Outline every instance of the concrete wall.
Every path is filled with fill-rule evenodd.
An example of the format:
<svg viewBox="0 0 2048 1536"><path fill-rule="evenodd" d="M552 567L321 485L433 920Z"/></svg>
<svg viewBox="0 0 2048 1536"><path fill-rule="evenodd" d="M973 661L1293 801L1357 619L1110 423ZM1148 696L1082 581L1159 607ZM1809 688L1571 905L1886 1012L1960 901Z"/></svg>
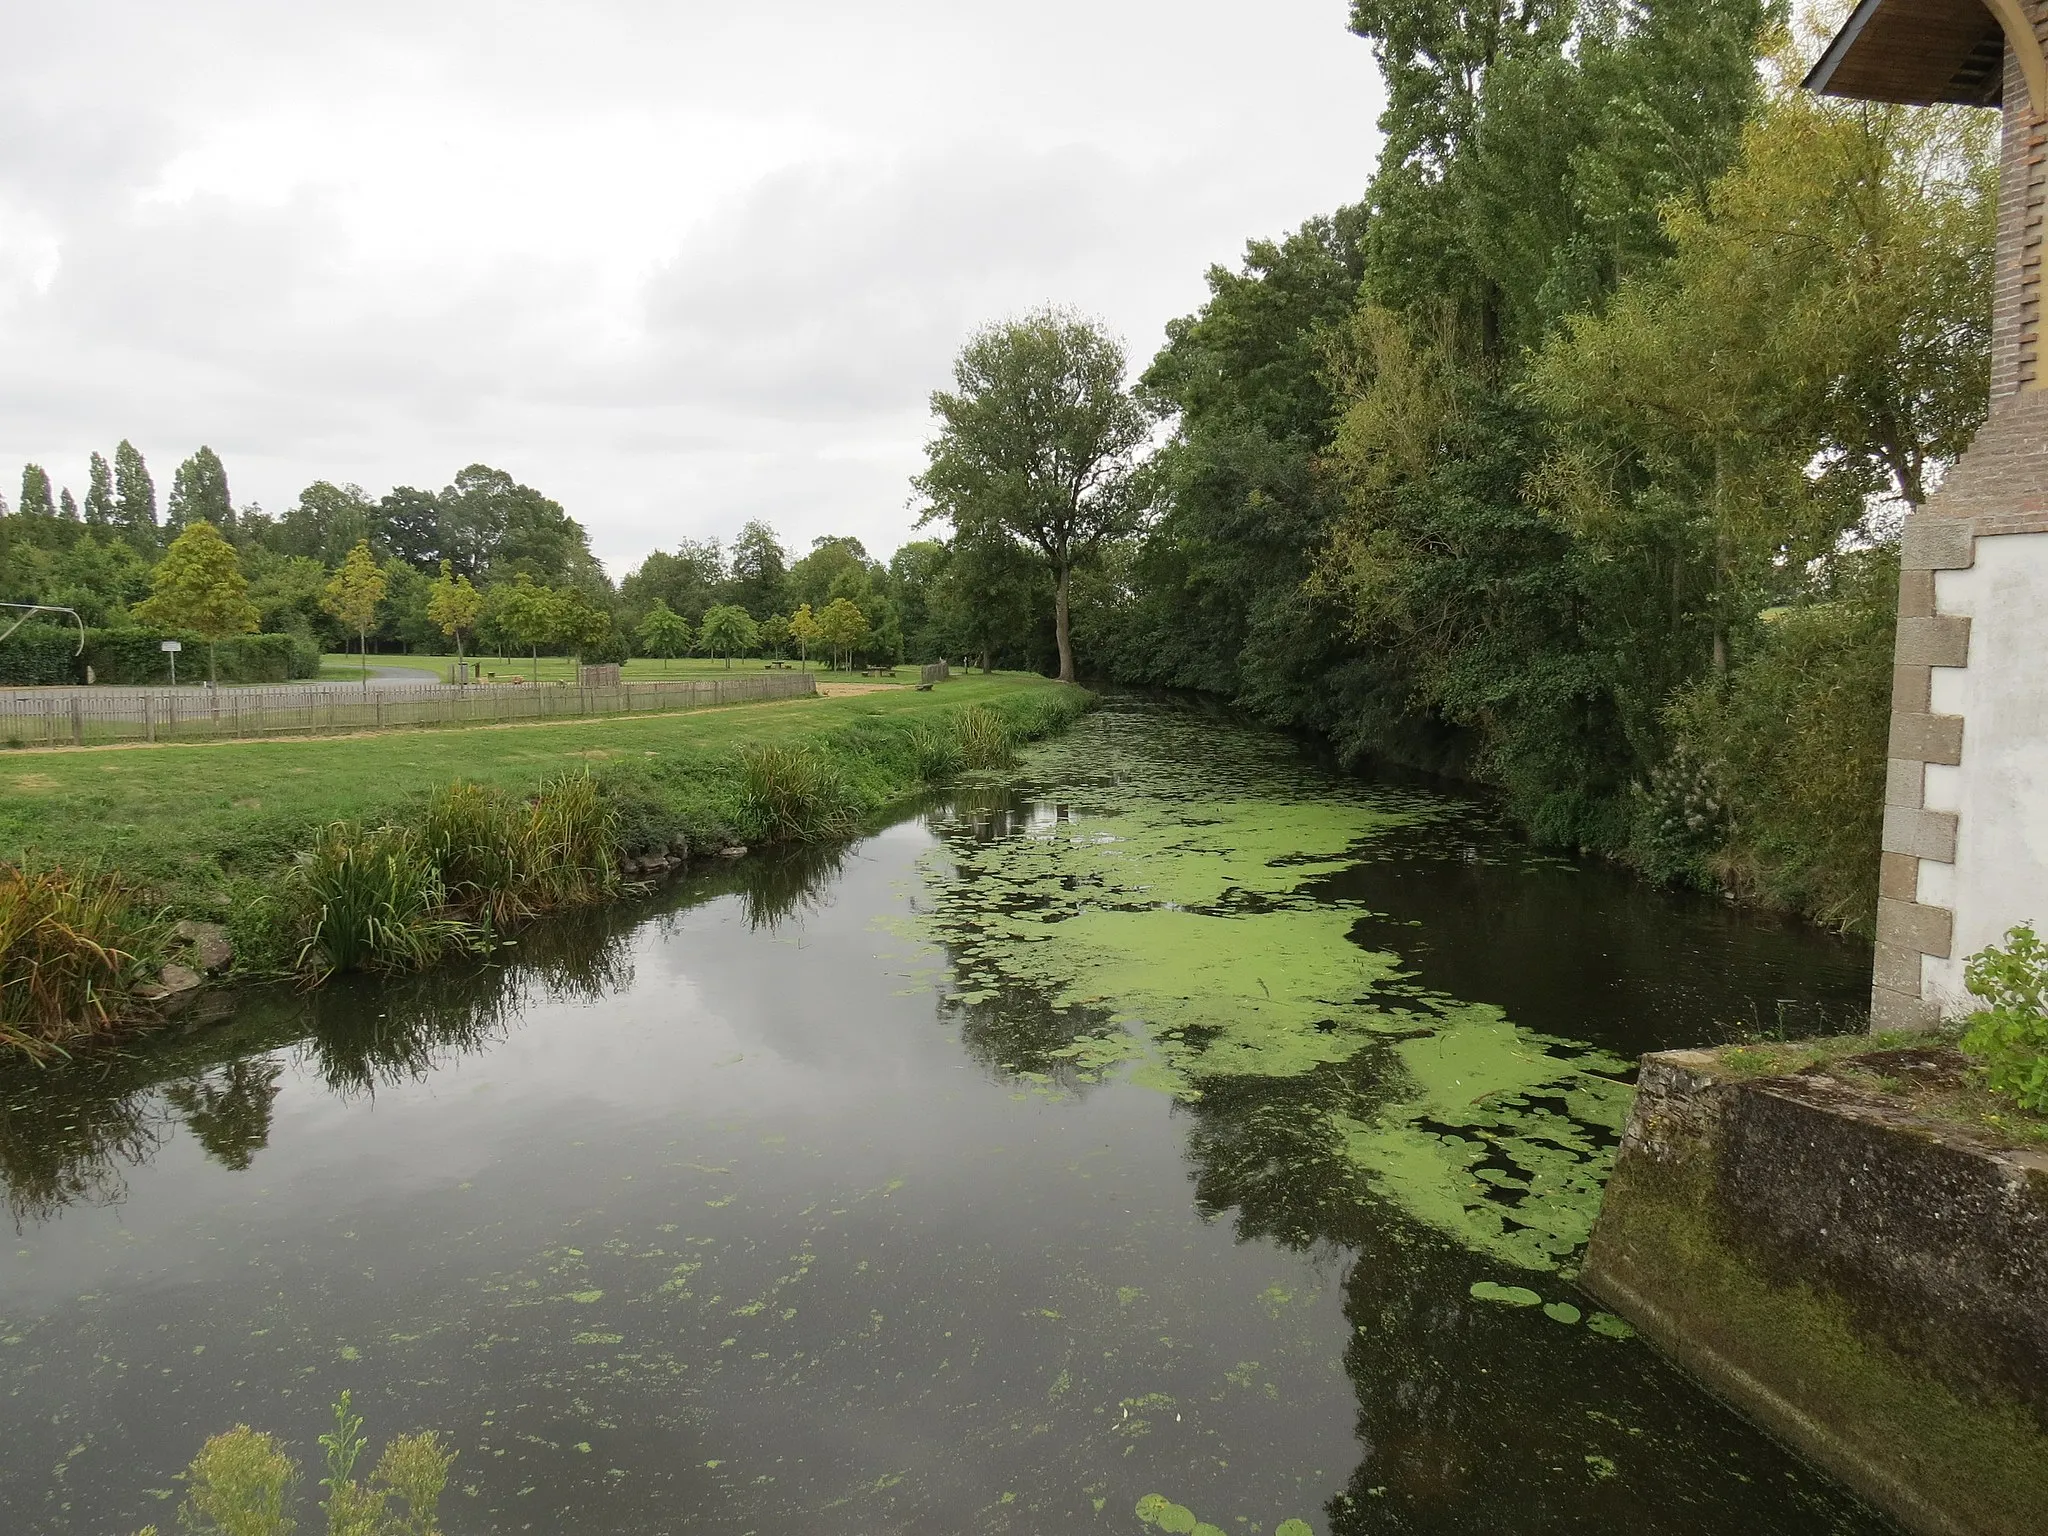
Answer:
<svg viewBox="0 0 2048 1536"><path fill-rule="evenodd" d="M1999 940L2013 924L2029 921L2048 933L2048 535L1977 537L1972 567L1935 573L1938 613L1969 619L1968 666L1932 669L1931 713L1963 719L1962 763L1928 765L1923 800L1928 810L1955 814L1957 826L1954 862L1923 861L1919 869L1918 901L1953 912L1953 935L1949 955L1922 958L1922 995L1951 1015L1970 1010L1963 982L1964 958Z"/></svg>
<svg viewBox="0 0 2048 1536"><path fill-rule="evenodd" d="M1825 1071L1745 1078L1717 1052L1671 1052L1644 1057L1637 1097L1579 1283L1707 1385L1915 1531L1930 1536L2040 1536L2048 1527L2048 1153L1981 1141L1973 1131L1918 1113L1911 1098ZM1922 1048L1860 1058L1870 1080L1909 1079L1940 1093L1968 1074L1956 1053Z"/></svg>

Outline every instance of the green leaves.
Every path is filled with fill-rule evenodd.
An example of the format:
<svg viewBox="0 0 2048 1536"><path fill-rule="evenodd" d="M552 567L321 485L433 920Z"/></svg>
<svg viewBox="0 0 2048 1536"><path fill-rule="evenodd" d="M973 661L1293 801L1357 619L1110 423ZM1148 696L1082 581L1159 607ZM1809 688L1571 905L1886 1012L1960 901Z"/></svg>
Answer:
<svg viewBox="0 0 2048 1536"><path fill-rule="evenodd" d="M1972 1017L1960 1047L1981 1062L1987 1086L2031 1111L2048 1114L2048 946L2038 938L2031 924L2021 924L2008 931L2004 947L1990 946L1970 958L1965 971L1968 991L1991 1006Z"/></svg>

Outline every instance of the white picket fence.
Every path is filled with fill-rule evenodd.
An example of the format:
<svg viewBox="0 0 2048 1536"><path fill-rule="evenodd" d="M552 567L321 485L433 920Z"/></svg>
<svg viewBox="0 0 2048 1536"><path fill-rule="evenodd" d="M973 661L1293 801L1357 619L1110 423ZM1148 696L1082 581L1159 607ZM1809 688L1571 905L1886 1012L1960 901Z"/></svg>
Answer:
<svg viewBox="0 0 2048 1536"><path fill-rule="evenodd" d="M567 684L507 685L393 684L364 688L326 683L289 686L157 689L108 687L0 690L0 747L83 746L139 741L185 741L347 733L382 729L669 712L816 694L815 679L807 673L775 674L588 687Z"/></svg>

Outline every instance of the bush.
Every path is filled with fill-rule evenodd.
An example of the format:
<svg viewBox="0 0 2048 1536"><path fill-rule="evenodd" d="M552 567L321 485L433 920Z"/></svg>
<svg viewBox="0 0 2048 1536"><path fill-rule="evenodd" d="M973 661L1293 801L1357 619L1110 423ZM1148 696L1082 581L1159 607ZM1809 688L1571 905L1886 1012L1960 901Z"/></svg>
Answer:
<svg viewBox="0 0 2048 1536"><path fill-rule="evenodd" d="M2005 948L1991 945L1970 959L1965 970L1967 990L1990 1005L1972 1018L1960 1044L1964 1052L1980 1060L1988 1088L2011 1098L2030 1112L2048 1114L2048 946L2038 939L2031 925L2021 924L2007 932Z"/></svg>
<svg viewBox="0 0 2048 1536"><path fill-rule="evenodd" d="M1704 857L1705 872L1750 895L1868 936L1874 927L1895 629L1896 557L1874 556L1849 572L1838 600L1779 612L1763 620L1728 679L1704 681L1681 695L1666 716L1675 733L1674 772L1685 758L1705 769L1722 792L1715 809L1728 820L1720 849ZM1638 846L1667 842L1638 818ZM1645 806L1646 817L1667 813L1667 803Z"/></svg>
<svg viewBox="0 0 2048 1536"><path fill-rule="evenodd" d="M396 1437L388 1443L366 1483L353 1474L366 1443L361 1434L363 1419L352 1412L350 1393L344 1392L334 1407L334 1430L319 1437L327 1474L322 1480L324 1524L332 1536L438 1536L438 1508L456 1454L443 1448L434 1432ZM209 1438L183 1478L188 1490L178 1516L183 1529L212 1536L290 1536L296 1528L295 1509L301 1477L298 1465L273 1437L243 1425ZM156 1536L152 1525L140 1536Z"/></svg>
<svg viewBox="0 0 2048 1536"><path fill-rule="evenodd" d="M30 872L14 866L0 866L0 1044L38 1058L63 1050L71 1042L108 1031L127 985L137 978L141 965L138 956L152 947L151 924L133 914L129 895L115 878L98 875L70 875L60 870Z"/></svg>

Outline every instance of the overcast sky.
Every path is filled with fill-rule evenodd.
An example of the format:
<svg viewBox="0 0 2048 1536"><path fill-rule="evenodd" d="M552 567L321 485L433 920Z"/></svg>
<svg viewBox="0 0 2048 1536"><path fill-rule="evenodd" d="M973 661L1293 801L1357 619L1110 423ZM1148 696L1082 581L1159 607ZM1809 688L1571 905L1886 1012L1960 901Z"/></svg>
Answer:
<svg viewBox="0 0 2048 1536"><path fill-rule="evenodd" d="M1143 366L1168 319L1201 303L1204 267L1358 196L1371 167L1380 95L1367 44L1345 33L1345 0L750 0L352 0L347 4L230 0L66 0L6 6L0 33L0 480L11 506L24 459L83 496L87 453L132 438L166 493L176 463L203 441L225 458L236 500L283 511L310 480L438 487L476 460L500 466L565 503L616 577L650 550L766 517L799 550L823 532L854 532L883 555L912 533L907 488L928 430L926 399L975 325L1053 299L1104 317Z"/></svg>

